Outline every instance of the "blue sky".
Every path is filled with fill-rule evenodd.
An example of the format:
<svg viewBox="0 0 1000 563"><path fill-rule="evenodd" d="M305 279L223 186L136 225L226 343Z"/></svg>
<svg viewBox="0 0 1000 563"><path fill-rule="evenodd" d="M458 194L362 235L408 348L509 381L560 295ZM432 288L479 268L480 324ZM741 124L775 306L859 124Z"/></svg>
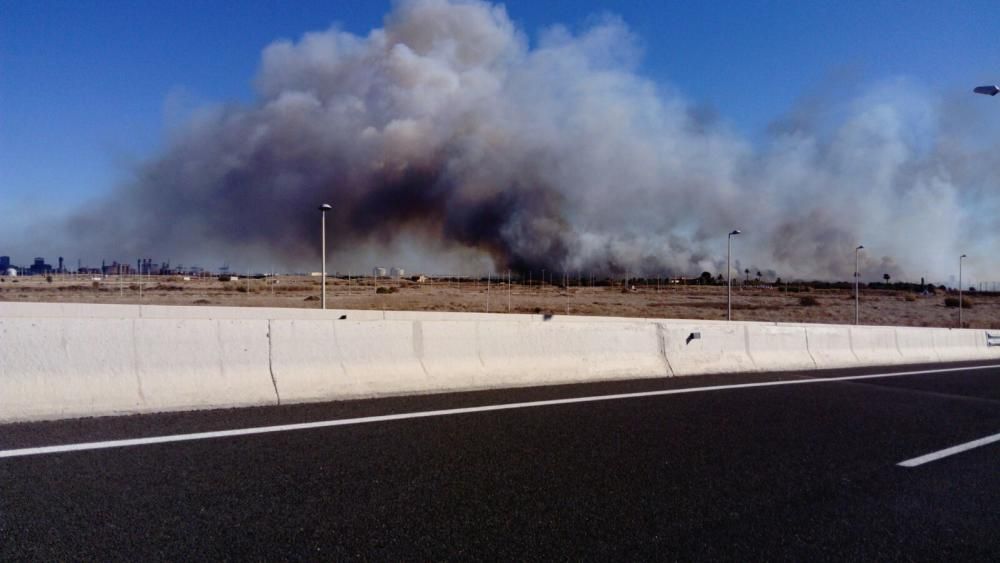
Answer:
<svg viewBox="0 0 1000 563"><path fill-rule="evenodd" d="M358 35L380 26L392 3L377 0L283 2L252 0L237 2L31 1L0 0L0 207L6 210L8 227L51 219L54 201L71 207L108 191L163 143L166 126L187 110L203 104L254 100L253 82L261 50L276 39L296 39L304 32L324 29L335 23ZM665 88L673 88L750 139L759 139L770 124L805 98L843 95L895 77L906 77L914 86L945 94L966 92L979 83L1000 82L1000 50L995 35L1000 23L1000 3L984 1L843 2L789 1L696 2L547 0L505 2L509 15L531 37L552 24L582 27L597 14L618 14L639 38L644 50L639 72ZM989 103L986 97L969 103Z"/></svg>

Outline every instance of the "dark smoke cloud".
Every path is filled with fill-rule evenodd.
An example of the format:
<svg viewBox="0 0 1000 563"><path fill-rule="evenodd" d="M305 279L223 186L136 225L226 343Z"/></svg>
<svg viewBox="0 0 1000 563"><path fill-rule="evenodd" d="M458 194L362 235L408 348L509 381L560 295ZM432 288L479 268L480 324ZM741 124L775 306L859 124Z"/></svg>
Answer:
<svg viewBox="0 0 1000 563"><path fill-rule="evenodd" d="M986 147L964 147L951 120L970 117L907 91L907 84L886 83L839 107L833 124L824 104L811 99L774 125L762 146L754 146L729 129L712 109L693 104L637 74L637 43L623 22L607 17L578 34L555 26L531 44L500 6L474 1L419 0L400 3L379 28L362 37L332 29L266 47L257 78L258 102L202 109L172 136L165 151L136 171L136 180L71 218L67 228L78 247L111 249L125 256L223 256L298 269L315 261L319 202L334 204L329 223L335 269L344 270L382 252L408 252L427 262L410 268L457 268L484 256L496 269L691 274L724 271L726 233L734 227L745 231L735 244L741 265L785 277L850 278L856 244L866 244L866 270L873 277L947 273L956 254L996 251L998 198L986 187L998 160ZM992 227L971 238L973 226Z"/></svg>

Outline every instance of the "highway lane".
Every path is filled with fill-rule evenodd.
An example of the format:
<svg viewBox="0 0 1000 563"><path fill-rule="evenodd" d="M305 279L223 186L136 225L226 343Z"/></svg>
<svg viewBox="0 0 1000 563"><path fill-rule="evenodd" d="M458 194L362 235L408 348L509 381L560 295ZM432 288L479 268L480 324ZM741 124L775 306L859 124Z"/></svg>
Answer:
<svg viewBox="0 0 1000 563"><path fill-rule="evenodd" d="M899 462L1000 433L1000 367L860 379L842 378L947 367L954 365L691 377L234 410L125 417L0 426L0 450L334 420L480 406L771 382L776 384L450 414L242 436L0 459L0 559L426 559L834 559L997 560L1000 546L1000 441L911 468Z"/></svg>

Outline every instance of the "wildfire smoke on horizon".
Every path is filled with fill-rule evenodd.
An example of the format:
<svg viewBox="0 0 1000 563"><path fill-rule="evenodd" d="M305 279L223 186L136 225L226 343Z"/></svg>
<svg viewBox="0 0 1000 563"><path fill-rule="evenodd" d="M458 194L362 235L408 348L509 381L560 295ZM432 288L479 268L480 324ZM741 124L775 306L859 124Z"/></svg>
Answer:
<svg viewBox="0 0 1000 563"><path fill-rule="evenodd" d="M773 126L764 142L752 143L718 120L706 119L694 103L640 75L638 43L624 23L609 16L576 33L558 25L529 40L500 6L478 1L415 0L398 3L381 27L361 37L335 28L272 44L263 51L253 103L201 108L172 135L165 150L135 170L135 177L106 198L73 214L66 224L67 238L80 248L115 248L126 255L192 256L209 249L265 256L274 264L290 266L311 262L317 250L319 203L333 203L328 222L335 263L374 248L405 247L446 263L456 257L485 256L497 269L690 274L724 269L725 233L737 227L746 233L738 243L742 265L791 277L848 279L853 271L853 248L861 241L870 249L865 270L901 278L950 269L953 255L997 250L1000 200L989 188L1000 165L995 138L972 149L962 136L963 123L975 119L959 109L914 93L900 96L894 82L872 88L838 113L803 107Z"/></svg>

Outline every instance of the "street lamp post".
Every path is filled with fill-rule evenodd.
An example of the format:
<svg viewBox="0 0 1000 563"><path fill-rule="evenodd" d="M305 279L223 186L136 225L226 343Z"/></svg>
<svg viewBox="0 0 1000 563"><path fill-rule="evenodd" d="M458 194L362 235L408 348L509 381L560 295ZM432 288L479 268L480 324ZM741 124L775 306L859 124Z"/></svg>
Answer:
<svg viewBox="0 0 1000 563"><path fill-rule="evenodd" d="M854 275L855 275L855 299L856 303L855 312L855 324L859 325L860 314L859 313L860 309L859 302L859 281L860 277L859 266L859 256L860 250L864 249L863 245L856 246L856 267Z"/></svg>
<svg viewBox="0 0 1000 563"><path fill-rule="evenodd" d="M333 208L328 204L323 204L318 208L321 212L321 242L322 264L322 269L321 273L322 277L321 285L322 289L321 304L323 310L327 309L327 297L326 284L327 280L326 259L327 255L326 248L326 230L325 221L326 213Z"/></svg>
<svg viewBox="0 0 1000 563"><path fill-rule="evenodd" d="M961 254L959 261L959 328L964 328L963 319L963 302L962 295L963 297L962 272L962 260L968 256L965 254Z"/></svg>
<svg viewBox="0 0 1000 563"><path fill-rule="evenodd" d="M732 314L731 313L731 244L733 236L741 234L740 230L736 229L728 234L727 249L727 320L731 321Z"/></svg>

